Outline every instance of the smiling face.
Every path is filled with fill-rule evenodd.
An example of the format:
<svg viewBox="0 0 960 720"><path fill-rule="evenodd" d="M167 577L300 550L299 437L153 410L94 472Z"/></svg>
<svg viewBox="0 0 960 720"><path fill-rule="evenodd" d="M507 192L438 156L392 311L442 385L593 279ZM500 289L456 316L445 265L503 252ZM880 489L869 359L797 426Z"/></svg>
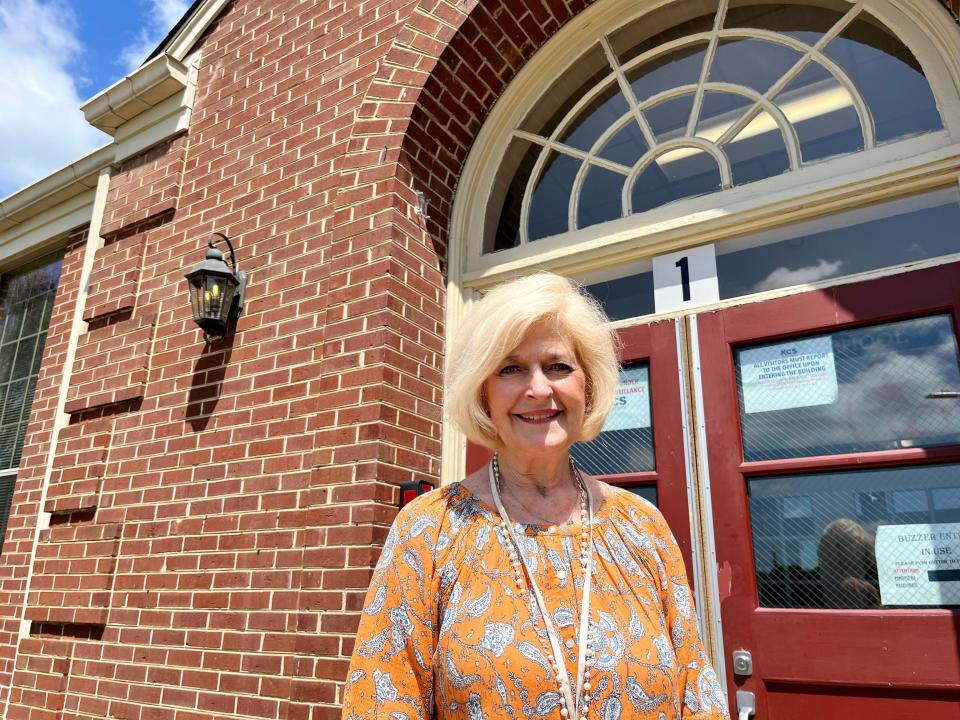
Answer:
<svg viewBox="0 0 960 720"><path fill-rule="evenodd" d="M483 388L488 410L504 451L530 454L565 452L580 437L585 411L586 376L571 345L550 326L540 323L533 326L524 339L498 366L496 372L485 381Z"/></svg>

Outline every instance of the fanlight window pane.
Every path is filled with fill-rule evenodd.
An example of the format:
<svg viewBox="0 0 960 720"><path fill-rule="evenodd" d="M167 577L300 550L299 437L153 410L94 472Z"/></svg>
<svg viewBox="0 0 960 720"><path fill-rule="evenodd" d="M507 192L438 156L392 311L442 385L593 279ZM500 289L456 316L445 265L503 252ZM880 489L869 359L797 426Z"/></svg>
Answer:
<svg viewBox="0 0 960 720"><path fill-rule="evenodd" d="M804 163L810 163L843 154L862 151L864 147L863 130L850 93L822 66L810 63L776 96L776 104L796 131L800 144L800 152Z"/></svg>
<svg viewBox="0 0 960 720"><path fill-rule="evenodd" d="M745 38L738 38L719 41L709 78L710 82L724 82L750 88L760 93L764 93L802 57L798 50L764 40Z"/></svg>
<svg viewBox="0 0 960 720"><path fill-rule="evenodd" d="M624 182L624 176L606 169L598 167L591 167L587 173L580 199L580 203L578 209L577 226L582 228L609 220L615 219L621 216L621 195Z"/></svg>
<svg viewBox="0 0 960 720"><path fill-rule="evenodd" d="M713 91L704 93L697 130L697 136L713 141L718 139L754 104L754 100L745 95L720 91Z"/></svg>
<svg viewBox="0 0 960 720"><path fill-rule="evenodd" d="M769 113L763 112L741 131L727 147L726 152L731 164L734 185L745 184L783 173L789 169L789 159L782 134L776 122Z"/></svg>
<svg viewBox="0 0 960 720"><path fill-rule="evenodd" d="M876 127L877 142L884 142L909 135L933 131L943 126L932 92L914 56L895 36L878 21L868 15L861 15L837 38L830 42L826 49L826 55L840 65L850 77L872 113Z"/></svg>
<svg viewBox="0 0 960 720"><path fill-rule="evenodd" d="M627 112L629 108L627 101L620 92L616 84L611 84L591 102L580 114L577 122L573 124L569 130L561 135L559 139L565 144L578 149L589 151L604 132L619 121Z"/></svg>
<svg viewBox="0 0 960 720"><path fill-rule="evenodd" d="M686 128L694 102L694 94L691 92L684 95L668 99L645 110L645 115L656 138L660 143L682 137L686 134Z"/></svg>
<svg viewBox="0 0 960 720"><path fill-rule="evenodd" d="M692 148L683 148L666 152L648 165L639 176L633 188L632 199L634 212L642 212L681 198L706 194L717 191L721 186L721 177L716 160L705 151Z"/></svg>
<svg viewBox="0 0 960 720"><path fill-rule="evenodd" d="M706 43L698 43L662 55L643 64L637 69L626 74L636 98L641 102L671 89L687 85L694 85L698 82L706 52Z"/></svg>
<svg viewBox="0 0 960 720"><path fill-rule="evenodd" d="M568 228L568 203L580 163L569 156L556 153L552 153L542 177L533 194L530 210L530 229L531 239L538 239L566 232Z"/></svg>
<svg viewBox="0 0 960 720"><path fill-rule="evenodd" d="M815 45L826 32L838 22L849 8L847 4L835 1L818 3L816 7L796 4L754 4L746 0L733 0L728 9L725 22L725 27L754 28L763 28L803 42L809 45Z"/></svg>
<svg viewBox="0 0 960 720"><path fill-rule="evenodd" d="M630 167L640 160L647 151L648 147L638 126L631 118L628 122L611 137L598 152L599 157Z"/></svg>
<svg viewBox="0 0 960 720"><path fill-rule="evenodd" d="M492 192L491 213L500 219L485 226L484 252L492 252L648 210L676 200L762 180L842 154L867 151L882 143L943 128L935 99L914 55L862 6L834 0L818 0L817 5L751 5L741 0L706 3L683 0L661 7L599 37L552 85L517 127ZM621 176L628 183L621 188L619 211L614 202Z"/></svg>

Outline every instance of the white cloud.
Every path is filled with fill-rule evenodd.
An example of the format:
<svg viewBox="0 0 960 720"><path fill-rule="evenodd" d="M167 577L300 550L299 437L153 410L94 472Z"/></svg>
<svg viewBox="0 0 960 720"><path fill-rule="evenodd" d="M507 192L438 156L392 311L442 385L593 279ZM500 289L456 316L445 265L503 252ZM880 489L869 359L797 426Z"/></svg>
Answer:
<svg viewBox="0 0 960 720"><path fill-rule="evenodd" d="M842 260L830 262L820 258L816 265L803 267L791 270L785 267L778 268L772 272L763 280L757 283L753 288L753 292L758 292L770 289L777 289L802 284L814 282L832 277L838 274L843 264Z"/></svg>
<svg viewBox="0 0 960 720"><path fill-rule="evenodd" d="M77 159L107 141L108 137L88 124L79 108L82 100L78 93L77 83L68 70L70 63L84 50L76 35L76 20L70 7L62 0L0 0L0 104L0 198L5 196L43 177L58 168Z"/></svg>
<svg viewBox="0 0 960 720"><path fill-rule="evenodd" d="M190 4L190 0L150 0L150 5L145 18L145 23L140 29L137 39L121 52L120 62L128 73L140 66L186 12Z"/></svg>

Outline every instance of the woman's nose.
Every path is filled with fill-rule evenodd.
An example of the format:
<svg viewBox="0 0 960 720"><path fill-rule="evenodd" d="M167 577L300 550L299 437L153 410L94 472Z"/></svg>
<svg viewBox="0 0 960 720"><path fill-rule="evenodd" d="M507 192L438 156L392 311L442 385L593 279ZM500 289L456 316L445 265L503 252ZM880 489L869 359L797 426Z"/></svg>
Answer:
<svg viewBox="0 0 960 720"><path fill-rule="evenodd" d="M538 398L549 397L552 393L552 386L548 378L540 368L536 368L530 373L527 391L529 396Z"/></svg>

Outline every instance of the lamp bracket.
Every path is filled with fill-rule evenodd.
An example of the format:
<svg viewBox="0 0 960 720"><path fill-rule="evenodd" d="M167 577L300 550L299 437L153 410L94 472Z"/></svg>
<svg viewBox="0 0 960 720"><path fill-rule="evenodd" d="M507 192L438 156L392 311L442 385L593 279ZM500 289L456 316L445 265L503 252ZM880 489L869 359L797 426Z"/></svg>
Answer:
<svg viewBox="0 0 960 720"><path fill-rule="evenodd" d="M216 242L215 238L218 237L227 244L230 252L230 260L232 267L235 272L238 272L236 263L234 247L229 239L225 234L218 232L212 232L208 239L208 247L212 249L215 248Z"/></svg>
<svg viewBox="0 0 960 720"><path fill-rule="evenodd" d="M416 191L417 203L416 214L424 219L425 221L430 219L429 210L430 200L423 191Z"/></svg>

